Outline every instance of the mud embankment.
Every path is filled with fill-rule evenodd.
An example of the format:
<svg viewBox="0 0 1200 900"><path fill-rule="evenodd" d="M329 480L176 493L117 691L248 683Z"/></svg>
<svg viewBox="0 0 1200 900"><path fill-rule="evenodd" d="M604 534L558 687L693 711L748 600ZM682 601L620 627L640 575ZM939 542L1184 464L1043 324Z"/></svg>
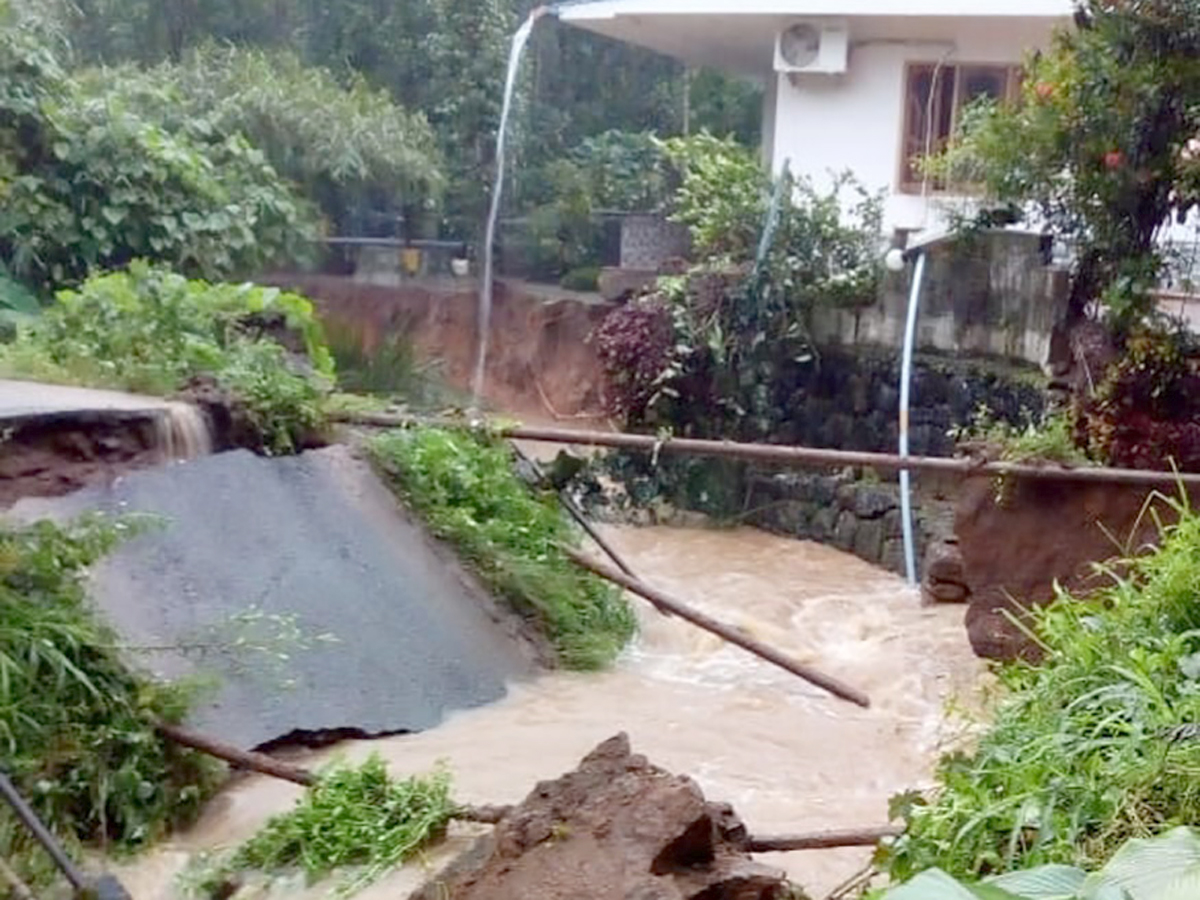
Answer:
<svg viewBox="0 0 1200 900"><path fill-rule="evenodd" d="M598 413L601 409L602 368L587 338L611 307L590 296L515 282L496 282L491 322L485 398L494 406L511 413L567 416ZM478 343L478 286L473 282L446 279L414 282L396 288L364 284L342 276L274 276L273 283L299 290L316 302L325 321L358 336L366 353L376 350L390 335L404 335L421 363L437 366L440 379L462 392L470 389Z"/></svg>
<svg viewBox="0 0 1200 900"><path fill-rule="evenodd" d="M1137 553L1158 539L1158 522L1170 523L1177 517L1164 496L1144 487L1110 483L1088 483L1007 478L1003 483L989 476L964 480L958 492L955 529L970 597L966 623L973 648L981 656L994 659L1032 658L1037 654L1036 645L1012 619L1024 619L1029 608L1052 601L1057 583L1073 594L1084 594L1103 585L1105 576L1097 573L1095 564ZM1199 490L1191 492L1192 509L1200 499ZM1166 489L1163 493L1178 497L1178 490Z"/></svg>

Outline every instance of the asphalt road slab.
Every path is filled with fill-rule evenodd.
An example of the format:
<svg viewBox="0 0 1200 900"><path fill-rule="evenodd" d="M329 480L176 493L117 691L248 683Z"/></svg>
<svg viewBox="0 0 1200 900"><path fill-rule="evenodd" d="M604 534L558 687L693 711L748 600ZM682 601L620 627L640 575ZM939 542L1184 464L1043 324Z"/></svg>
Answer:
<svg viewBox="0 0 1200 900"><path fill-rule="evenodd" d="M450 712L500 700L510 679L528 677L536 671L535 652L518 627L399 506L368 465L342 446L296 456L269 460L241 450L126 475L107 488L89 488L59 500L23 500L10 513L17 518L68 518L89 510L151 515L153 523L94 570L92 596L130 648L131 659L166 677L195 677L206 690L188 725L243 748L258 747L297 733L348 732L373 735L428 729Z"/></svg>

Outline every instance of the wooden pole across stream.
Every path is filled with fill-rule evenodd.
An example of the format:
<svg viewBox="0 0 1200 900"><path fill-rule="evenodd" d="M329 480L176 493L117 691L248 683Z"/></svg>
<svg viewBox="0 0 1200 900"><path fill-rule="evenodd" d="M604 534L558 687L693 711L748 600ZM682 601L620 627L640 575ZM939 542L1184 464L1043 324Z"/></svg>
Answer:
<svg viewBox="0 0 1200 900"><path fill-rule="evenodd" d="M907 470L941 472L962 477L977 475L1008 475L1031 479L1099 483L1119 483L1161 488L1200 487L1200 474L1094 467L1069 467L1057 464L1038 465L957 457L926 457L793 446L677 438L659 438L647 435L519 426L489 426L493 433L503 438L649 452L744 460L788 466L852 466L887 471ZM379 428L413 427L417 426L465 429L473 426L461 420L424 418L408 416L355 413L336 417L341 421Z"/></svg>
<svg viewBox="0 0 1200 900"><path fill-rule="evenodd" d="M307 787L317 784L318 778L312 771L282 762L266 754L238 749L224 742L161 721L155 724L157 729L167 739L245 769ZM798 851L875 845L884 838L900 835L901 829L886 826L866 829L822 832L810 834L745 838L746 852L757 853ZM513 808L509 806L462 806L455 811L454 818L484 824L497 825ZM8 875L0 866L0 878Z"/></svg>
<svg viewBox="0 0 1200 900"><path fill-rule="evenodd" d="M585 556L570 548L563 548L568 557L579 566L646 599L660 611L683 619L807 681L844 700L865 708L871 707L869 697L863 692L794 659L762 642L750 637L740 630L710 617L657 590L642 582Z"/></svg>

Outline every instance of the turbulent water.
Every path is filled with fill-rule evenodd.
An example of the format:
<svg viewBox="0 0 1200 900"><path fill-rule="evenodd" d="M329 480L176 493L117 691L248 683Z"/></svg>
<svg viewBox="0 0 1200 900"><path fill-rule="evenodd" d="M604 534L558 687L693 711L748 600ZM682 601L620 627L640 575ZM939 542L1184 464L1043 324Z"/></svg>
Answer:
<svg viewBox="0 0 1200 900"><path fill-rule="evenodd" d="M210 454L213 450L213 443L208 423L203 413L196 407L188 403L169 402L158 420L157 427L158 449L166 460L187 460Z"/></svg>
<svg viewBox="0 0 1200 900"><path fill-rule="evenodd" d="M947 700L971 696L981 673L968 648L960 608L924 608L901 580L829 548L782 539L753 530L728 531L621 527L607 533L642 578L868 692L874 706L862 711L687 625L639 607L643 626L638 642L612 671L597 675L548 674L531 683L513 685L507 698L491 706L461 713L423 734L345 745L332 751L356 759L378 750L398 773L422 772L445 760L454 772L457 797L466 803L518 802L537 782L571 769L594 745L620 731L629 732L635 749L659 765L694 777L712 800L731 801L756 835L884 824L890 795L926 783L936 752L954 734L943 715ZM293 785L255 776L225 791L195 829L121 874L138 900L178 896L176 876L192 854L247 838L272 814L287 809L300 792ZM762 857L820 896L860 869L869 858L868 850L835 850ZM447 845L361 894L361 900L402 897L478 832L457 830ZM281 885L278 896L324 896L334 886Z"/></svg>

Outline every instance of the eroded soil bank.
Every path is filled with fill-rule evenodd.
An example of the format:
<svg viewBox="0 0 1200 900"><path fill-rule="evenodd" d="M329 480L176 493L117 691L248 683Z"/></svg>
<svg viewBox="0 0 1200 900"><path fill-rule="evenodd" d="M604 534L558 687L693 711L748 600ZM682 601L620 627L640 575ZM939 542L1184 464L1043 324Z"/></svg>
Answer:
<svg viewBox="0 0 1200 900"><path fill-rule="evenodd" d="M498 408L521 415L597 415L601 412L602 368L588 337L612 307L597 297L504 280L495 284L485 398ZM323 321L356 335L367 353L373 352L391 335L404 335L420 361L436 364L438 377L453 388L469 392L475 365L478 339L478 288L473 280L433 279L392 287L362 284L345 277L289 275L272 278L275 283L300 291L317 302Z"/></svg>

